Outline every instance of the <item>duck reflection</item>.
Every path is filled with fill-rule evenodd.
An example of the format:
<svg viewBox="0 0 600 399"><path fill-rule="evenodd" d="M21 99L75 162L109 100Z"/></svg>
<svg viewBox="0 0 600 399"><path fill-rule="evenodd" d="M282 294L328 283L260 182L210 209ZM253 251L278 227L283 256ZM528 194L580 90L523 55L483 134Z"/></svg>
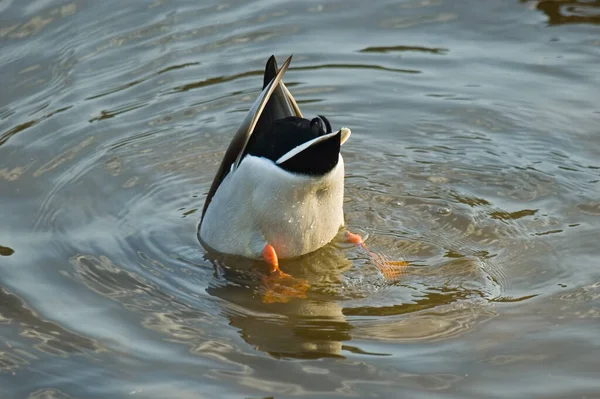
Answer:
<svg viewBox="0 0 600 399"><path fill-rule="evenodd" d="M215 254L207 254L207 258L212 262L219 277L216 284L207 289L208 293L223 300L223 312L228 318L231 325L239 329L240 336L250 345L275 357L311 358L332 357L342 357L343 342L350 340L352 327L348 322L339 303L340 280L343 272L353 265L346 257L343 250L333 245L329 245L311 254L283 262L282 269L300 278L305 278L310 287L305 298L291 298L288 302L266 303L264 299L264 285L259 277L265 263L240 258Z"/></svg>

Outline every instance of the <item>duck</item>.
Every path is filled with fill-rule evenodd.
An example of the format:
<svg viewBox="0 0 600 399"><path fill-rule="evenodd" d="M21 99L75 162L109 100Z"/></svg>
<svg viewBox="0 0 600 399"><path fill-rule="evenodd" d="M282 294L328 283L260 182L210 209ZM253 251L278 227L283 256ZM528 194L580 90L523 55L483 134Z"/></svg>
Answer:
<svg viewBox="0 0 600 399"><path fill-rule="evenodd" d="M304 117L295 99L282 80L292 60L290 55L279 69L275 57L271 55L265 66L262 90L249 110L227 148L205 200L198 229L199 240L208 250L267 262L269 276L276 278L290 277L279 268L279 260L299 257L315 251L330 243L345 226L343 206L345 171L341 148L351 135L350 128L342 127L334 131L329 120L321 114L309 119ZM363 245L360 235L345 232L346 241Z"/></svg>

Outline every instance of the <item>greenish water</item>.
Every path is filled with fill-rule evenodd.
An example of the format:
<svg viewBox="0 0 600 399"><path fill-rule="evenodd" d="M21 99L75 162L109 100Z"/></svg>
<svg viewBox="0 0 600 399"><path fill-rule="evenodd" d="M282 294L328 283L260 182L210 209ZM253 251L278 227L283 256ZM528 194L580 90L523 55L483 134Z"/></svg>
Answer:
<svg viewBox="0 0 600 399"><path fill-rule="evenodd" d="M498 1L409 0L405 1L259 2L0 0L0 398L260 398L264 397L557 398L600 398L600 3L580 0ZM199 213L223 151L260 89L264 64L272 53L282 60L292 52L296 55L285 80L306 115L325 114L335 126L349 126L354 133L343 151L347 171L345 213L350 230L367 235L370 249L411 263L399 283L386 282L366 255L351 247L331 246L281 267L311 281L308 298L283 304L264 304L246 273L248 263L209 258L195 237Z"/></svg>

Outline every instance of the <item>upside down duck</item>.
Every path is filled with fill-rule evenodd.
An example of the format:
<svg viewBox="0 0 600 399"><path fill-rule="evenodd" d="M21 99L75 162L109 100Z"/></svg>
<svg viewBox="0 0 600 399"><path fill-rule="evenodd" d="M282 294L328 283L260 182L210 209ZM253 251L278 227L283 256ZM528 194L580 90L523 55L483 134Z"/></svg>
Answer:
<svg viewBox="0 0 600 399"><path fill-rule="evenodd" d="M228 147L206 198L199 227L199 239L204 245L217 252L264 260L269 265L267 281L292 278L279 269L279 259L293 258L315 251L332 241L344 225L343 203L344 187L344 163L340 149L352 132L346 127L335 131L326 117L320 115L310 120L303 117L297 103L281 79L291 63L291 56L278 68L275 57L271 55L265 67L263 88ZM364 247L385 274L403 262L389 262L367 250L359 236L346 231L346 240Z"/></svg>

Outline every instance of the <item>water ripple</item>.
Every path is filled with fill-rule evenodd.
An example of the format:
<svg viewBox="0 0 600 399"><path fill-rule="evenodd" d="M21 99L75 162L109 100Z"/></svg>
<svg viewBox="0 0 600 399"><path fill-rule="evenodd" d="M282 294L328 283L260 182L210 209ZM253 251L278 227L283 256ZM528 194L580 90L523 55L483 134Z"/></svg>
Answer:
<svg viewBox="0 0 600 399"><path fill-rule="evenodd" d="M600 166L597 142L597 6L594 2L546 0L496 3L435 1L294 3L206 3L158 0L147 4L80 1L47 0L34 2L0 1L0 64L6 87L0 93L0 180L4 228L0 228L0 328L5 341L0 351L0 397L261 397L302 395L324 397L454 396L468 398L485 391L489 396L594 396L598 382L585 371L596 368L598 301L598 231ZM281 57L292 52L296 54L286 81L307 115L326 114L334 124L352 127L353 137L343 148L347 172L345 206L348 228L364 236L369 250L391 259L409 261L399 280L387 281L366 252L338 240L313 254L281 263L283 269L311 285L306 299L264 304L264 263L206 253L196 240L199 209L228 142L261 87L264 62L271 53ZM530 384L556 375L551 384Z"/></svg>

